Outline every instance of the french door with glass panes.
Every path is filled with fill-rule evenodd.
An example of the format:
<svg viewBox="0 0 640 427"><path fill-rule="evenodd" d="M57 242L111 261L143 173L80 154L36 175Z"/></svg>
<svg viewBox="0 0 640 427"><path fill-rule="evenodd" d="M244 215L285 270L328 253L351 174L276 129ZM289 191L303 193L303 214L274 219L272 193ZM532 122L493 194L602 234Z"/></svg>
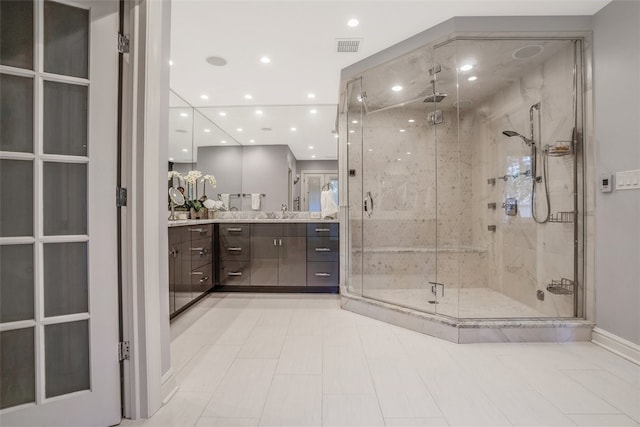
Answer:
<svg viewBox="0 0 640 427"><path fill-rule="evenodd" d="M0 5L0 387L0 425L83 425L112 425L120 422L119 365L117 353L118 323L116 215L115 199L117 134L117 59L118 1L85 1L1 0Z"/></svg>

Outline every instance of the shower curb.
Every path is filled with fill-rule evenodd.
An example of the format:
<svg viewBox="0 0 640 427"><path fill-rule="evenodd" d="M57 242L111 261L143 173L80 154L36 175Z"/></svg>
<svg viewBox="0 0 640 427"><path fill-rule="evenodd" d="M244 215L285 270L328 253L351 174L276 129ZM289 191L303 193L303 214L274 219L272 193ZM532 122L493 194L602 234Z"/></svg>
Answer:
<svg viewBox="0 0 640 427"><path fill-rule="evenodd" d="M591 341L594 323L580 319L561 319L557 318L543 319L459 319L427 313L374 300L350 293L341 285L340 292L340 304L343 309L391 324L456 343L538 342L584 342Z"/></svg>

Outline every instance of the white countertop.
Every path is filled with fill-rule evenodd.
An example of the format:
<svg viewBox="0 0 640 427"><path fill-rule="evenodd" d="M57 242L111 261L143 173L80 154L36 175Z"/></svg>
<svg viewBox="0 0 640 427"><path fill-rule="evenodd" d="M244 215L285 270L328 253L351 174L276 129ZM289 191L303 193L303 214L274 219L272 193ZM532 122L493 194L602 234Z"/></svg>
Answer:
<svg viewBox="0 0 640 427"><path fill-rule="evenodd" d="M172 227L190 225L194 225L218 223L243 223L247 224L256 223L338 223L338 220L330 219L326 220L317 218L309 218L303 219L299 218L285 219L280 218L272 219L265 218L263 219L225 219L216 218L212 219L192 220L180 220L168 221L168 227Z"/></svg>

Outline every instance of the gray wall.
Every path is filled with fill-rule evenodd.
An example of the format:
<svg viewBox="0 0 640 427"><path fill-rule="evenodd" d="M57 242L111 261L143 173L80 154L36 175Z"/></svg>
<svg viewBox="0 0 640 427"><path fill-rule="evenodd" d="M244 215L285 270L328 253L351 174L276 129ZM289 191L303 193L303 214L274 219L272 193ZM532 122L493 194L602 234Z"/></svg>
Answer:
<svg viewBox="0 0 640 427"><path fill-rule="evenodd" d="M287 180L288 174L288 145L275 145L271 146L243 146L242 186L243 193L264 193L265 197L261 199L261 211L276 211L280 209L282 204L286 204L288 196ZM251 203L250 198L243 198L243 210L251 210Z"/></svg>
<svg viewBox="0 0 640 427"><path fill-rule="evenodd" d="M599 174L640 168L640 85L638 79L640 72L640 3L633 1L613 1L593 17L594 82L595 150L596 178ZM596 327L640 345L640 191L629 190L596 194L595 219L596 223L595 252L596 302Z"/></svg>
<svg viewBox="0 0 640 427"><path fill-rule="evenodd" d="M214 175L217 181L216 188L212 188L207 182L206 186L206 193L209 198L217 199L217 195L226 193L231 194L235 194L242 193L242 161L243 153L242 146L238 145L234 146L220 146L198 147L198 164L197 169L206 174ZM241 209L241 199L235 198L230 198L230 206Z"/></svg>

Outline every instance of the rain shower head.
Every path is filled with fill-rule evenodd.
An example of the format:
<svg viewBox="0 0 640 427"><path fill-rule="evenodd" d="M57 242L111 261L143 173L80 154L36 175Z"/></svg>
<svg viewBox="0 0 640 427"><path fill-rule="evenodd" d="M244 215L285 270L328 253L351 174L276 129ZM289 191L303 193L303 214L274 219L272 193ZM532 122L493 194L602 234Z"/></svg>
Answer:
<svg viewBox="0 0 640 427"><path fill-rule="evenodd" d="M507 130L502 132L504 136L511 137L516 136L520 137L527 146L531 147L536 144L535 143L532 139L527 138L520 134L514 131Z"/></svg>
<svg viewBox="0 0 640 427"><path fill-rule="evenodd" d="M427 96L423 102L427 103L434 102L438 103L442 101L443 99L447 97L447 94L443 93L433 93L428 95Z"/></svg>

